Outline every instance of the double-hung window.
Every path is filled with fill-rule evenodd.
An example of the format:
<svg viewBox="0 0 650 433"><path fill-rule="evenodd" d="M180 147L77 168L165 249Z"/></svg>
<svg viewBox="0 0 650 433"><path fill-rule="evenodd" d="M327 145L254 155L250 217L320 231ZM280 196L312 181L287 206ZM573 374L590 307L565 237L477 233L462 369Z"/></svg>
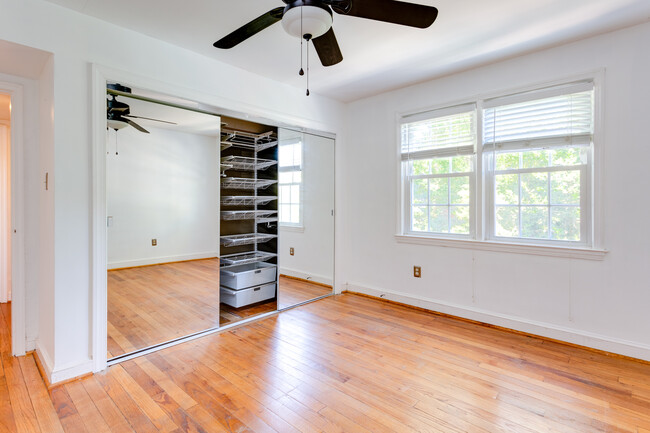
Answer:
<svg viewBox="0 0 650 433"><path fill-rule="evenodd" d="M400 140L402 192L402 233L407 235L469 239L488 241L593 247L593 189L594 82L588 80L494 98L477 100L470 104L403 116L400 123Z"/></svg>
<svg viewBox="0 0 650 433"><path fill-rule="evenodd" d="M302 227L302 141L298 139L279 143L279 159L278 163L279 179L279 221L280 225L287 226Z"/></svg>
<svg viewBox="0 0 650 433"><path fill-rule="evenodd" d="M546 90L485 101L483 115L483 150L486 179L487 238L548 243L590 244L591 201L590 196L590 168L593 127L593 84L589 82L557 87Z"/></svg>
<svg viewBox="0 0 650 433"><path fill-rule="evenodd" d="M476 104L470 104L403 117L401 125L401 161L404 183L404 232L413 234L424 233L468 237L473 233L473 201L476 131Z"/></svg>

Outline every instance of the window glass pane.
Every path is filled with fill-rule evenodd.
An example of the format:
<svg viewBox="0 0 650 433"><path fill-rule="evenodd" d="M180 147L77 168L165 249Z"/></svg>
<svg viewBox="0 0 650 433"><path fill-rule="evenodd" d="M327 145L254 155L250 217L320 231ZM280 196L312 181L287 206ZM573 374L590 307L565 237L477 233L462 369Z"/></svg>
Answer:
<svg viewBox="0 0 650 433"><path fill-rule="evenodd" d="M433 178L429 180L429 199L431 204L448 204L448 178Z"/></svg>
<svg viewBox="0 0 650 433"><path fill-rule="evenodd" d="M496 206L496 213L495 232L496 236L511 237L515 237L519 236L519 212L518 207L510 206Z"/></svg>
<svg viewBox="0 0 650 433"><path fill-rule="evenodd" d="M450 204L469 204L470 188L469 177L464 176L462 177L453 177L449 179L450 189Z"/></svg>
<svg viewBox="0 0 650 433"><path fill-rule="evenodd" d="M551 230L552 239L570 241L580 241L580 208L576 206L569 207L559 206L553 206L551 209L552 231Z"/></svg>
<svg viewBox="0 0 650 433"><path fill-rule="evenodd" d="M431 226L430 231L440 233L447 233L449 229L448 218L448 206L430 206L430 222Z"/></svg>
<svg viewBox="0 0 650 433"><path fill-rule="evenodd" d="M437 158L432 160L431 161L431 168L432 166L431 174L445 174L450 172L450 158Z"/></svg>
<svg viewBox="0 0 650 433"><path fill-rule="evenodd" d="M281 204L279 207L279 217L281 221L289 221L290 215L290 205L285 204Z"/></svg>
<svg viewBox="0 0 650 433"><path fill-rule="evenodd" d="M459 156L451 158L451 172L455 173L468 172L472 172L472 157L468 155L466 156Z"/></svg>
<svg viewBox="0 0 650 433"><path fill-rule="evenodd" d="M298 185L292 185L291 188L291 198L290 202L293 204L299 204L300 202L300 186Z"/></svg>
<svg viewBox="0 0 650 433"><path fill-rule="evenodd" d="M470 206L450 206L450 232L453 233L465 234L469 234L470 228Z"/></svg>
<svg viewBox="0 0 650 433"><path fill-rule="evenodd" d="M293 182L296 183L301 183L302 181L302 171L296 171L294 172L293 173Z"/></svg>
<svg viewBox="0 0 650 433"><path fill-rule="evenodd" d="M417 231L427 231L428 227L428 217L427 212L428 206L412 206L412 219L411 226L412 230Z"/></svg>
<svg viewBox="0 0 650 433"><path fill-rule="evenodd" d="M520 152L510 152L508 153L497 153L496 158L496 170L501 171L499 170L515 169L519 168L520 164Z"/></svg>
<svg viewBox="0 0 650 433"><path fill-rule="evenodd" d="M293 177L293 172L279 172L279 183L284 184L288 183L292 183Z"/></svg>
<svg viewBox="0 0 650 433"><path fill-rule="evenodd" d="M587 148L581 147L583 148L565 148L555 149L550 151L551 157L551 166L570 166L577 165L586 164Z"/></svg>
<svg viewBox="0 0 650 433"><path fill-rule="evenodd" d="M281 145L279 148L279 158L278 165L281 167L291 166L295 164L293 164L293 145Z"/></svg>
<svg viewBox="0 0 650 433"><path fill-rule="evenodd" d="M287 203L287 204L291 202L291 189L290 185L281 185L279 189L279 199L281 203Z"/></svg>
<svg viewBox="0 0 650 433"><path fill-rule="evenodd" d="M521 206L521 237L528 238L549 238L548 227L548 207L542 206Z"/></svg>
<svg viewBox="0 0 650 433"><path fill-rule="evenodd" d="M430 174L431 166L431 160L415 160L411 162L411 174L416 176L419 175L425 175Z"/></svg>
<svg viewBox="0 0 650 433"><path fill-rule="evenodd" d="M412 203L417 204L428 204L427 198L428 190L428 179L414 179L412 182Z"/></svg>
<svg viewBox="0 0 650 433"><path fill-rule="evenodd" d="M555 172L550 173L551 179L551 204L569 204L580 205L580 187L581 181L580 176L580 172L576 170Z"/></svg>
<svg viewBox="0 0 650 433"><path fill-rule="evenodd" d="M516 174L511 174L507 175L495 175L495 200L496 204L519 204L519 176Z"/></svg>
<svg viewBox="0 0 650 433"><path fill-rule="evenodd" d="M549 156L547 150L538 150L534 151L530 151L522 152L522 168L532 168L547 167L549 164Z"/></svg>
<svg viewBox="0 0 650 433"><path fill-rule="evenodd" d="M291 205L291 215L290 222L296 224L300 222L299 207L299 205Z"/></svg>
<svg viewBox="0 0 650 433"><path fill-rule="evenodd" d="M521 204L548 204L548 173L521 173Z"/></svg>

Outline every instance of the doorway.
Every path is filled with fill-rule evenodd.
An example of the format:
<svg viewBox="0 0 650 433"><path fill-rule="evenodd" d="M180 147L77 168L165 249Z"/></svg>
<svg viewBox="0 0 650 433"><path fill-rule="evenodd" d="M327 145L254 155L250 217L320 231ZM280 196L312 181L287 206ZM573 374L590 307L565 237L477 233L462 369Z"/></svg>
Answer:
<svg viewBox="0 0 650 433"><path fill-rule="evenodd" d="M11 310L12 288L11 270L12 266L11 257L11 134L11 95L0 93L0 336L0 352L11 355Z"/></svg>

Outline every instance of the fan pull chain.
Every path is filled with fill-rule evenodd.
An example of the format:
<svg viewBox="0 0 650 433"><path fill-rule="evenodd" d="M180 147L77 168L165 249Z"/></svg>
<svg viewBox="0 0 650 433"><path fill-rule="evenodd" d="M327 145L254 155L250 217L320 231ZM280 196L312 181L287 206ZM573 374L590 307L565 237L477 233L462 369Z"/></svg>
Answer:
<svg viewBox="0 0 650 433"><path fill-rule="evenodd" d="M307 50L306 57L306 66L307 72L306 76L307 80L307 84L306 95L308 96L310 95L309 86L309 43L312 37L312 35L308 33L303 36L303 38L307 41L307 45L306 52Z"/></svg>
<svg viewBox="0 0 650 433"><path fill-rule="evenodd" d="M300 42L301 42L300 47L301 66L300 68L299 75L302 76L304 75L303 64L303 40L301 37ZM303 35L303 10L301 6L300 10L301 16L301 22L300 20L301 28L301 35Z"/></svg>

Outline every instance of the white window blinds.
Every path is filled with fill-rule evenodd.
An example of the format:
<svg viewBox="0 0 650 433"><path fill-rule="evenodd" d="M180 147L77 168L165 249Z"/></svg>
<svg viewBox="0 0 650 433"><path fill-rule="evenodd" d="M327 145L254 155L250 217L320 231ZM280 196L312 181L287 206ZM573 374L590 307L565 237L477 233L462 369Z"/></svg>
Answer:
<svg viewBox="0 0 650 433"><path fill-rule="evenodd" d="M401 148L402 160L431 158L448 156L473 154L476 137L476 112L474 103L448 109L422 113L402 118L401 129Z"/></svg>
<svg viewBox="0 0 650 433"><path fill-rule="evenodd" d="M483 144L499 147L519 147L523 144L530 146L561 145L586 145L591 142L593 131L593 83L589 82L525 94L513 95L507 97L486 101L483 117Z"/></svg>

